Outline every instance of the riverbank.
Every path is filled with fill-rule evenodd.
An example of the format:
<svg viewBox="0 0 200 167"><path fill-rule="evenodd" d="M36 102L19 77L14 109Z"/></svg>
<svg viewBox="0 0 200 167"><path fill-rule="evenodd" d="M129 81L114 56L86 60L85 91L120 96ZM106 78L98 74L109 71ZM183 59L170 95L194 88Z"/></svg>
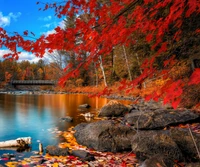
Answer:
<svg viewBox="0 0 200 167"><path fill-rule="evenodd" d="M88 148L78 144L74 138L75 131L71 128L66 131L55 133L64 137L66 141L60 142L58 146L61 148L68 148L67 152L70 155L62 156L49 156L45 151L42 155L38 153L25 158L14 159L11 155L10 158L3 156L1 160L7 162L7 166L17 165L20 166L50 166L54 167L55 166L88 166L103 166L110 165L118 167L123 166L127 166L132 167L139 166L139 161L133 151L121 151L117 153L113 153L106 151L95 151L89 147ZM131 105L133 109L129 112L134 112L138 110L143 111L150 109L150 110L161 109L159 104L151 101L147 103L142 100L139 100L140 103ZM77 157L71 154L71 150L84 150L85 152L81 154L89 153L93 156L95 160L91 161L84 161ZM113 121L121 124L125 123L125 129L130 127L130 122L126 123L125 120L130 121L129 117L124 120L124 117L115 118L111 118L99 118L100 120L104 120ZM194 133L199 133L199 124L191 124L192 129ZM36 93L47 94L50 93L45 91L40 92L40 91ZM143 123L140 125L148 125L147 123ZM181 127L187 129L187 126L184 126ZM62 94L67 94L67 92L62 92ZM52 92L53 95L58 93ZM156 118L154 115L152 118ZM152 119L149 119L148 123ZM132 99L135 100L137 99ZM118 135L113 135L116 136Z"/></svg>
<svg viewBox="0 0 200 167"><path fill-rule="evenodd" d="M53 89L42 90L36 89L38 90L30 89L30 88L26 90L20 89L14 89L13 87L5 88L1 88L0 90L0 94L13 94L17 95L24 94L33 94L37 95L44 94L82 94L86 95L90 97L96 97L94 96L101 97L111 99L121 100L125 100L136 101L143 98L143 97L152 90L148 89L142 90L136 89L130 93L125 93L123 90L119 91L116 85L114 86L113 86L107 91L105 91L105 87L104 86L92 87L89 86L85 87L80 87L66 88L62 88L58 86ZM110 90L112 90L112 92L107 92Z"/></svg>
<svg viewBox="0 0 200 167"><path fill-rule="evenodd" d="M116 153L112 153L111 151L100 151L102 150L88 148L78 144L74 138L74 133L73 129L68 129L67 131L59 132L58 136L59 135L64 137L66 141L59 143L58 148L67 148L67 155L63 156L55 156L49 155L44 152L43 154L37 153L24 158L6 158L4 155L1 160L4 161L7 166L11 166L15 164L15 166L53 166L81 166L104 166L108 165L116 167L125 166L133 167L138 166L144 162L139 160L136 153L129 148L129 151L122 150ZM150 111L160 109L167 109L166 112L171 107L167 106L162 106L162 102L152 102L154 101L145 102L140 96L136 97L133 96L129 97L118 94L112 94L108 96L103 95L100 97L105 97L110 99L125 100L131 100L131 105L129 106L130 112ZM70 92L60 91L48 91L50 90L32 91L11 90L7 91L3 90L2 93L7 94L18 95L22 95L26 94L30 95L36 95L69 94L82 94L89 95L89 92L80 92L74 91ZM108 124L112 124L112 121L114 121L113 127L117 127L118 122L120 125L119 129L123 132L123 128L127 129L131 127L136 130L138 129L131 124L139 119L137 114L136 118L131 116L131 120L127 115L126 118L123 115L118 118L114 117L115 118L104 116L108 118L98 118L101 120L108 120ZM91 161L83 160L79 157L75 156L70 152L73 150L84 150L84 155L91 154L95 159ZM113 141L120 140L120 144L124 139L119 139L120 132L119 134L117 129L111 129L108 134L108 136L112 136L110 141L105 135L105 139L108 140L105 144ZM152 113L147 118L145 117L144 122L138 125L146 125L147 127L141 127L142 129L146 128L154 123L154 118L157 120L156 116L160 114L152 115ZM196 123L197 124L189 124L192 129L193 133L199 133L200 125ZM186 162L178 161L177 166L179 165L186 166ZM184 125L178 124L177 129L180 125L182 129L188 129L188 127ZM167 120L163 118L163 122L161 118L161 122L158 125L162 124ZM156 136L160 137L160 134L155 133L151 136ZM167 123L163 128L170 128ZM107 130L100 133L101 134L107 134ZM166 114L167 118L170 115L171 111ZM175 120L182 119L182 116L181 116L177 118ZM113 134L110 132L117 132L117 134ZM141 136L147 136L145 134ZM115 136L119 136L116 139ZM110 145L116 145L114 143ZM41 96L35 96L38 97L43 97ZM97 129L102 129L101 127ZM97 131L96 129L94 135ZM90 141L89 139L85 141ZM175 113L172 115L176 115ZM97 139L100 137L96 137ZM35 97L31 96L29 97ZM166 132L166 130L163 131Z"/></svg>
<svg viewBox="0 0 200 167"><path fill-rule="evenodd" d="M37 86L37 89L32 86L26 88L26 90L23 86L21 90L19 89L15 89L12 87L8 86L0 89L0 93L4 93L6 92L13 93L13 91L17 91L18 92L23 91L27 91L31 94L84 94L89 96L90 97L95 97L93 96L101 97L105 97L110 99L129 100L133 101L135 103L139 99L149 99L150 95L154 95L155 93L162 85L160 82L150 83L144 87L139 89L140 88L135 88L132 90L128 91L120 88L120 82L119 84L118 82L113 85L105 88L106 87L102 85L94 86L85 86L77 87L73 85L68 86L63 88L58 85L54 87L43 87ZM200 105L197 105L200 103L199 98L199 94L200 86L191 86L184 90L182 94L182 99L179 105L179 107L184 108L190 108L199 110L200 109ZM160 103L163 104L162 99L155 98L153 99ZM171 103L169 99L169 103L168 102L167 106L171 106Z"/></svg>
<svg viewBox="0 0 200 167"><path fill-rule="evenodd" d="M155 110L155 106L151 106L151 113L146 111L145 115L149 113L149 119L151 115L155 120L150 119L146 122L144 117L140 114L140 119L145 123L140 123L136 133L136 129L130 121L135 120L132 116L137 113L137 108L142 106L138 105L133 108L129 116L123 117L116 117L110 118L109 115L102 117L95 123L86 123L80 124L75 127L72 127L65 131L57 133L65 139L56 146L51 146L47 154L46 150L42 153L37 152L29 157L17 160L13 159L4 159L6 166L31 167L33 166L38 167L42 166L57 167L64 167L68 166L81 167L105 167L109 166L116 167L141 167L146 163L151 164L151 162L162 165L166 163L166 159L155 159L150 162L138 159L138 151L131 150L127 151L117 151L109 150L109 148L115 149L117 147L122 149L125 147L124 142L129 145L130 139L126 140L126 137L132 135L133 138L141 133L146 133L140 136L143 140L145 136L149 139L144 142L152 141L152 132L155 140L158 139L155 144L161 144L166 141L165 145L156 147L162 150L167 151L165 156L167 157L168 153L174 157L175 155L171 154L172 152L176 152L177 146L173 144L167 145L169 141L172 142L172 139L169 140L168 136L165 135L169 131L173 133L178 131L178 136L177 140L185 143L186 139L190 144L187 144L187 149L191 146L192 150L189 155L198 159L198 158L190 133L184 133L188 131L188 124L181 124L177 122L176 126L166 126L174 123L168 121L175 121L183 122L183 120L178 120L177 118L185 119L188 120L188 117L195 118L192 113L189 117L190 112L186 112L185 114L175 117L176 113L173 113L174 110L166 110L163 114L169 111L167 115L168 120L157 113L153 116L152 116L152 110ZM178 167L198 167L199 163L191 161L187 163L183 161L171 161L169 162ZM189 124L196 141L196 134L200 134L200 123ZM141 150L148 152L147 156L155 155L153 151L146 146ZM160 131L154 130L160 126L169 127L166 129L162 127L164 134L160 135ZM78 141L85 140L86 144L81 145L77 142L77 135L79 136ZM152 120L150 131L146 132L149 126L148 125ZM141 147L135 138L134 140L138 145L138 150ZM97 148L93 149L98 142L99 143ZM161 123L156 123L154 120L161 121ZM108 151L99 151L104 148ZM74 155L74 150L79 152ZM103 114L108 114L111 110L108 111ZM163 118L159 120L156 116ZM83 145L88 145L92 147L87 147ZM157 135L162 138L154 137ZM132 133L131 129L135 129ZM98 133L103 135L98 136ZM183 136L180 138L180 133ZM150 107L150 106L143 106L144 107ZM116 113L115 110L111 111ZM160 155L163 153L161 150ZM150 167L156 167L154 166L147 166ZM145 131L141 130L145 128ZM108 130L109 134L106 134ZM162 142L160 142L161 138ZM169 167L173 166L165 166Z"/></svg>

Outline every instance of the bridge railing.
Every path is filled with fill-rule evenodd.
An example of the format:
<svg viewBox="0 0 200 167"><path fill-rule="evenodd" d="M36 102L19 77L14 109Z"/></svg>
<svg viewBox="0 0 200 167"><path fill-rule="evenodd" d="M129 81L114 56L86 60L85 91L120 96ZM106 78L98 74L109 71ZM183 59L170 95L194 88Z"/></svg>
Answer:
<svg viewBox="0 0 200 167"><path fill-rule="evenodd" d="M11 80L10 83L12 85L55 85L57 82L58 81L48 80Z"/></svg>

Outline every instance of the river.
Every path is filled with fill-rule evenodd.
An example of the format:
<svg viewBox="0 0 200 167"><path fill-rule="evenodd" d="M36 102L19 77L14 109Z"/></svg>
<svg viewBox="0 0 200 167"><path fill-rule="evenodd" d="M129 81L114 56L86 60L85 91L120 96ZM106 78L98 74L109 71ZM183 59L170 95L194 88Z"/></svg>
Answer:
<svg viewBox="0 0 200 167"><path fill-rule="evenodd" d="M91 121L93 120L86 120L82 113L90 112L97 115L99 109L109 101L109 99L95 97L90 99L87 95L79 94L48 94L34 95L22 94L18 95L4 94L0 94L0 141L10 140L15 139L21 137L31 137L32 139L31 150L27 151L38 151L38 143L41 142L45 148L48 145L55 145L62 141L62 138L58 137L57 133L60 131L64 131L73 126L75 126L79 123L84 122ZM16 153L16 150L8 150L4 149L0 151L0 156L4 153ZM69 116L73 118L73 122L67 122L59 119L64 117ZM79 105L88 103L92 107L88 109L83 109L79 108ZM129 101L120 101L125 104L129 104Z"/></svg>

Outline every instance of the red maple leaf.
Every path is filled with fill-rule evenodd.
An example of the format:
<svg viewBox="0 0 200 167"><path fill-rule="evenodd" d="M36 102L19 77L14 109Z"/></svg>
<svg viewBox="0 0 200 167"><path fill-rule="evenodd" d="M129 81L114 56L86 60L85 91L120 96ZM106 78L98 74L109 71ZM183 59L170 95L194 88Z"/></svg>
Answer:
<svg viewBox="0 0 200 167"><path fill-rule="evenodd" d="M28 35L28 30L27 30L22 33L26 36Z"/></svg>

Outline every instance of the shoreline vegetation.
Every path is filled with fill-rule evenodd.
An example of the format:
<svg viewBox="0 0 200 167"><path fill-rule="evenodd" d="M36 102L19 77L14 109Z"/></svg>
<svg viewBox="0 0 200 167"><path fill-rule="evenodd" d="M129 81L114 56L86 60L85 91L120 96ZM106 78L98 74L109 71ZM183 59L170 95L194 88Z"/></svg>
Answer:
<svg viewBox="0 0 200 167"><path fill-rule="evenodd" d="M80 87L73 85L65 86L64 88L57 85L53 87L51 86L22 86L16 89L14 87L7 85L7 87L4 83L4 86L0 87L0 93L9 93L11 94L16 91L17 93L26 91L29 94L35 93L36 94L84 94L89 96L87 97L103 97L111 99L125 100L129 100L134 102L132 103L138 103L138 100L151 101L151 100L156 102L163 106L172 107L172 105L169 100L169 102L164 104L162 97L160 99L152 97L148 98L150 94L154 95L156 91L160 89L164 83L162 80L158 80L150 82L149 83L145 85L145 87L138 88L138 87L130 91L124 90L120 90L120 82L116 82L115 84L108 87L103 86L105 85L91 86L78 86ZM185 108L197 110L200 110L200 101L199 97L200 85L196 85L186 88L186 89L184 94L182 94L182 98L178 108Z"/></svg>

